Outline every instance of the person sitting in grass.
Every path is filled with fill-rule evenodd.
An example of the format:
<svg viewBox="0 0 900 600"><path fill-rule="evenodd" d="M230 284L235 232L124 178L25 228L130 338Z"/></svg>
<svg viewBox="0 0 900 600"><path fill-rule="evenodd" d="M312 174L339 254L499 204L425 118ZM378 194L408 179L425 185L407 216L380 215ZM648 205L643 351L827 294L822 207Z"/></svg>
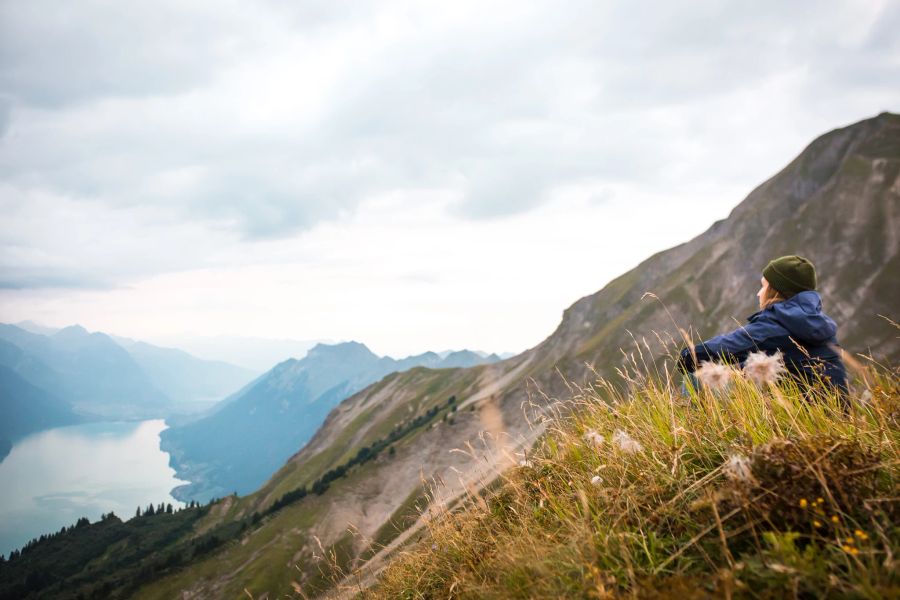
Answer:
<svg viewBox="0 0 900 600"><path fill-rule="evenodd" d="M691 348L685 348L680 352L679 367L689 376L696 389L698 381L692 376L703 362L728 362L742 367L751 353L763 352L768 355L780 353L789 374L805 385L821 382L836 387L845 399L847 392L847 376L836 337L837 325L822 310L821 296L816 291L817 280L815 268L809 260L794 254L773 260L763 269L760 289L757 293L760 310L749 317L747 325L705 341Z"/></svg>

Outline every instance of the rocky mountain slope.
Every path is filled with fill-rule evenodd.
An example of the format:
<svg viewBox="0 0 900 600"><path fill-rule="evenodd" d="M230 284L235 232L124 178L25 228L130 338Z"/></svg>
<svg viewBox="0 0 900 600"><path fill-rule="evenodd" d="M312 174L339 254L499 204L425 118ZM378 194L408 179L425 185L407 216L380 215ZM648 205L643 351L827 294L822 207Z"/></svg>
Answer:
<svg viewBox="0 0 900 600"><path fill-rule="evenodd" d="M839 337L848 352L871 352L878 359L895 365L900 357L900 339L880 315L897 317L898 239L900 224L900 116L887 113L820 136L778 174L752 191L730 216L691 241L655 255L566 310L556 331L537 347L502 362L468 368L437 370L418 368L388 376L343 401L330 414L310 442L253 495L227 498L213 506L193 530L198 540L215 535L218 546L181 568L158 567L155 581L138 590L136 598L186 598L237 597L246 592L258 597L336 593L365 585L398 548L414 540L429 509L420 517L424 485L433 485L438 502L449 502L494 480L499 472L518 461L542 431L542 413L553 408L553 398L566 398L597 374L610 375L630 359L671 370L667 340L680 340L678 328L691 329L704 337L733 326L754 311L760 269L773 257L790 253L804 254L818 266L826 310L840 323Z"/></svg>
<svg viewBox="0 0 900 600"><path fill-rule="evenodd" d="M443 358L432 351L398 360L388 357L379 357L358 341L332 345L318 344L303 358L284 361L214 408L209 415L187 424L174 424L162 433L162 448L170 453L172 465L179 477L191 482L172 492L179 499L205 502L214 497L221 497L232 493L247 494L257 489L295 452L309 440L332 409L344 399L388 374L420 366L438 369L451 366L467 366L496 361L496 356L482 357L470 351L454 352Z"/></svg>

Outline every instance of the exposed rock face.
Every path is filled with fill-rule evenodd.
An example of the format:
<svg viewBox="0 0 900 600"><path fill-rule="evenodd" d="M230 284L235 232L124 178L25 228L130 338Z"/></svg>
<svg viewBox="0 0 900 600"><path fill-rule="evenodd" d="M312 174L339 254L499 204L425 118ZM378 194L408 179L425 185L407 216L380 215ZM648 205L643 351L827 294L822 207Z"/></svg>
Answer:
<svg viewBox="0 0 900 600"><path fill-rule="evenodd" d="M865 351L870 347L876 355L893 361L900 357L900 342L885 320L876 315L897 315L898 238L900 234L900 116L885 114L819 137L781 172L754 190L730 215L690 242L653 256L594 295L581 299L567 311L559 328L544 344L555 349L555 354L593 357L630 346L630 340L619 322L638 335L673 329L671 322L657 304L639 300L645 292L653 292L663 301L681 327L696 327L704 337L735 326L756 310L755 296L762 267L773 257L796 253L810 258L816 266L825 310L839 323L839 339L849 351Z"/></svg>
<svg viewBox="0 0 900 600"><path fill-rule="evenodd" d="M309 444L253 496L247 497L232 515L239 516L264 507L295 486L309 484L324 471L347 460L357 449L378 439L405 418L454 395L459 401L453 424L440 421L396 443L396 452L367 463L334 484L323 496L289 506L250 534L252 545L292 549L287 560L273 560L264 552L240 561L241 545L233 545L204 563L203 568L145 590L149 597L164 597L178 590L225 590L238 595L248 581L267 583L248 590L255 595L288 592L293 580L306 586L318 567L310 551L313 534L326 546L341 546L363 581L386 560L396 541L370 559L365 549L397 509L424 480L438 482L438 492L445 500L483 484L520 457L514 454L540 434L540 411L554 396L570 395L564 378L578 383L594 376L585 362L607 377L622 363L621 350L634 351L632 332L649 343L643 350L647 363L660 365L667 359L656 337L679 339L678 327L692 327L705 337L736 326L754 311L761 268L773 257L795 253L809 257L818 268L825 309L839 323L839 339L849 351L871 351L878 357L894 363L900 358L899 334L879 314L898 318L900 207L900 115L884 114L819 137L781 172L754 190L729 216L689 242L657 254L566 310L556 331L539 346L501 363L439 372L423 368L392 375L350 397L334 409ZM306 523L289 532L285 523ZM218 572L206 580L199 573ZM348 524L357 532L348 538Z"/></svg>

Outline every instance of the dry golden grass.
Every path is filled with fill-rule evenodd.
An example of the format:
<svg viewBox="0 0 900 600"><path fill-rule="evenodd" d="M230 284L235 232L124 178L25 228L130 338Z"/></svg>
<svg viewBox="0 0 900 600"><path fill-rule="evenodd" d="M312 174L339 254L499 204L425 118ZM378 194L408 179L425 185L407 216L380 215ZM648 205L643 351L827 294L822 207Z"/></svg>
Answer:
<svg viewBox="0 0 900 600"><path fill-rule="evenodd" d="M604 380L573 398L553 419L525 465L507 472L497 486L430 523L428 541L399 555L364 598L477 598L636 597L659 598L743 597L760 598L805 597L873 598L900 597L896 567L900 541L900 490L898 486L900 399L898 371L859 365L850 408L824 389L804 390L788 379L776 384L757 384L735 370L725 390L682 393L680 384L663 375L639 375L635 368L621 373L628 383L626 392Z"/></svg>

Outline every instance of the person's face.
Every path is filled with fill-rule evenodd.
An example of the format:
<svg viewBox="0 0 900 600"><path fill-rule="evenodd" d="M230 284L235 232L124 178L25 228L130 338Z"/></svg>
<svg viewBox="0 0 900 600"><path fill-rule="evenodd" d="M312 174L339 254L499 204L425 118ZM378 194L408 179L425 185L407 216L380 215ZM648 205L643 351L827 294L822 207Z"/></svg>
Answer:
<svg viewBox="0 0 900 600"><path fill-rule="evenodd" d="M764 308L765 301L769 294L769 284L765 277L761 277L760 281L761 285L760 289L757 293L760 311Z"/></svg>

